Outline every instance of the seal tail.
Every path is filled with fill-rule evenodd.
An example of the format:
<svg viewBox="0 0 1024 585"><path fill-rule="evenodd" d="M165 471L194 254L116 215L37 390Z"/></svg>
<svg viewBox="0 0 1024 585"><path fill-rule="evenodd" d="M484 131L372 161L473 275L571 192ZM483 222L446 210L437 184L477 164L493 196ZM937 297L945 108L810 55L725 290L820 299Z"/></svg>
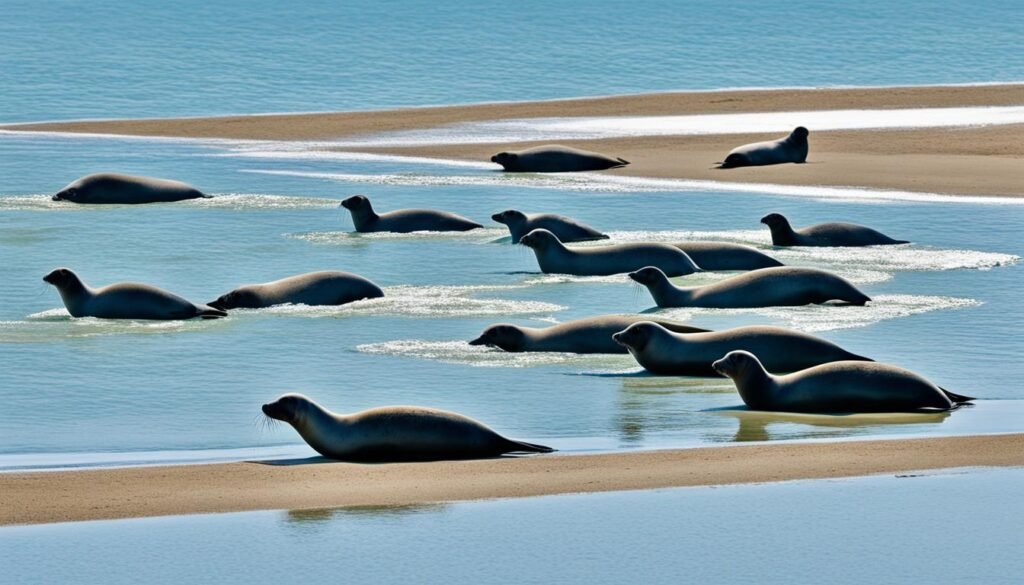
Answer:
<svg viewBox="0 0 1024 585"><path fill-rule="evenodd" d="M960 404L976 400L976 398L958 394L949 391L944 388L939 387L942 392L953 402L957 404Z"/></svg>
<svg viewBox="0 0 1024 585"><path fill-rule="evenodd" d="M625 166L631 164L630 161L624 159L620 157L617 157L616 160L618 160L621 164L621 166Z"/></svg>
<svg viewBox="0 0 1024 585"><path fill-rule="evenodd" d="M508 452L525 452L546 453L550 453L556 450L547 446L509 439L506 439L508 447Z"/></svg>
<svg viewBox="0 0 1024 585"><path fill-rule="evenodd" d="M204 319L211 319L225 317L229 314L226 311L208 306L199 306L197 309L197 316Z"/></svg>

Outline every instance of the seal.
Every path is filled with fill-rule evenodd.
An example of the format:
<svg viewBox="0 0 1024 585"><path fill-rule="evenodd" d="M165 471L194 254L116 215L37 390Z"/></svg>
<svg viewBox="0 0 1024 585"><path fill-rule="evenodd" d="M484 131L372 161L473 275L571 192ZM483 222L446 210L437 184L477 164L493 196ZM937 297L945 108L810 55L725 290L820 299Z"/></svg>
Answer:
<svg viewBox="0 0 1024 585"><path fill-rule="evenodd" d="M311 447L325 457L338 460L383 462L469 459L497 457L507 453L546 453L554 451L549 447L505 438L478 421L457 413L437 409L413 406L379 407L347 415L334 413L301 394L285 394L275 401L262 406L263 413L270 418L290 424Z"/></svg>
<svg viewBox="0 0 1024 585"><path fill-rule="evenodd" d="M70 269L58 268L43 277L43 281L56 287L69 313L74 317L91 317L108 319L161 320L184 320L196 317L209 318L225 317L227 313L222 310L203 305L197 305L169 292L146 284L126 282L113 284L97 289L90 288Z"/></svg>
<svg viewBox="0 0 1024 585"><path fill-rule="evenodd" d="M363 233L374 232L385 232L406 233L418 231L466 231L483 227L482 225L459 215L443 211L426 209L401 209L378 215L373 209L369 199L362 195L355 195L342 201L341 206L349 210L357 232Z"/></svg>
<svg viewBox="0 0 1024 585"><path fill-rule="evenodd" d="M720 163L719 168L725 169L738 167L770 165L784 163L805 163L808 153L808 139L809 131L802 126L794 129L787 137L776 140L748 144L740 146L730 151L724 161Z"/></svg>
<svg viewBox="0 0 1024 585"><path fill-rule="evenodd" d="M871 362L840 361L816 366L782 376L769 374L756 356L748 351L731 351L712 365L715 370L733 380L741 397L748 407L754 410L819 413L901 412L919 410L948 411L974 398L948 392L917 374L895 366Z"/></svg>
<svg viewBox="0 0 1024 585"><path fill-rule="evenodd" d="M490 326L468 344L496 347L508 352L561 352L583 354L627 354L627 349L612 339L612 335L639 321L656 323L667 330L679 333L701 333L709 330L684 325L673 321L634 315L604 315L557 324L544 328L523 327L503 323Z"/></svg>
<svg viewBox="0 0 1024 585"><path fill-rule="evenodd" d="M314 306L319 305L341 305L359 300L385 296L380 287L368 279L351 273L336 271L322 271L302 274L284 278L273 282L241 286L223 295L207 305L216 309L227 310L239 308L259 309L286 303Z"/></svg>
<svg viewBox="0 0 1024 585"><path fill-rule="evenodd" d="M844 247L906 244L910 241L897 240L868 227L849 223L822 223L795 230L791 226L787 218L778 213L772 213L761 218L760 223L768 225L774 246L811 246Z"/></svg>
<svg viewBox="0 0 1024 585"><path fill-rule="evenodd" d="M669 244L653 243L634 243L568 248L550 231L536 228L521 239L520 243L532 249L542 272L589 276L605 276L633 271L645 266L656 266L666 273L675 276L689 275L701 270L686 253Z"/></svg>
<svg viewBox="0 0 1024 585"><path fill-rule="evenodd" d="M829 341L804 333L779 327L765 326L747 326L712 332L679 334L653 322L640 321L613 335L614 341L627 349L641 366L649 372L660 375L715 376L717 372L711 367L714 361L730 351L745 350L757 353L772 372L790 372L834 361L872 361L865 357L854 354Z"/></svg>
<svg viewBox="0 0 1024 585"><path fill-rule="evenodd" d="M744 271L770 267L784 266L782 262L750 246L724 242L698 242L694 241L672 244L688 255L700 267L704 270L715 271Z"/></svg>
<svg viewBox="0 0 1024 585"><path fill-rule="evenodd" d="M647 267L629 274L631 279L647 288L659 307L748 308L818 304L836 300L860 306L871 300L845 279L823 270L809 268L783 267L764 268L737 275L705 286L680 288L674 286L663 271L655 267Z"/></svg>
<svg viewBox="0 0 1024 585"><path fill-rule="evenodd" d="M628 165L629 161L595 152L558 145L545 145L524 150L499 152L491 157L490 161L501 165L506 172L527 172L546 173L592 171L611 169Z"/></svg>
<svg viewBox="0 0 1024 585"><path fill-rule="evenodd" d="M526 234L535 229L545 229L557 236L561 242L575 242L608 239L608 236L585 224L564 216L552 214L526 214L518 210L510 209L492 215L492 219L496 222L504 224L509 228L513 243L518 243Z"/></svg>
<svg viewBox="0 0 1024 585"><path fill-rule="evenodd" d="M183 182L173 180L113 173L98 173L82 177L72 182L52 196L53 201L66 201L83 204L137 204L171 202L210 197L197 189Z"/></svg>

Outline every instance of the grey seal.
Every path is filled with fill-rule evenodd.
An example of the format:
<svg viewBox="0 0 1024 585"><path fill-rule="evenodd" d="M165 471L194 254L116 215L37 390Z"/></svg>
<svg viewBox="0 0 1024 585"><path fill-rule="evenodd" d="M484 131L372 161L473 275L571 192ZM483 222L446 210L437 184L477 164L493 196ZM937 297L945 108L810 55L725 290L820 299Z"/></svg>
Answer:
<svg viewBox="0 0 1024 585"><path fill-rule="evenodd" d="M749 166L759 166L786 163L805 163L808 153L808 139L809 131L802 126L794 129L787 137L776 140L748 144L737 147L731 151L720 165L722 169Z"/></svg>
<svg viewBox="0 0 1024 585"><path fill-rule="evenodd" d="M667 330L682 333L708 332L707 330L677 323L669 320L641 316L617 315L603 315L558 324L543 328L524 327L502 323L487 327L480 336L469 342L470 345L484 345L498 348L510 352L562 352L584 354L620 354L627 353L627 349L613 340L611 335L637 322L643 321L656 323Z"/></svg>
<svg viewBox="0 0 1024 585"><path fill-rule="evenodd" d="M624 159L610 156L595 152L558 145L545 145L518 151L505 151L493 155L490 160L502 166L506 172L531 172L544 173L567 172L594 171L620 167L631 164Z"/></svg>
<svg viewBox="0 0 1024 585"><path fill-rule="evenodd" d="M703 241L692 241L672 244L688 255L702 270L715 271L744 271L770 267L784 266L782 262L750 246L725 242Z"/></svg>
<svg viewBox="0 0 1024 585"><path fill-rule="evenodd" d="M241 286L223 295L207 305L218 309L227 310L238 308L263 308L286 303L309 305L340 305L359 300L382 297L384 293L379 286L364 277L350 273L338 271L319 271L292 276L267 283Z"/></svg>
<svg viewBox="0 0 1024 585"><path fill-rule="evenodd" d="M613 335L615 342L625 347L642 367L657 375L716 376L711 364L727 352L741 349L757 353L771 372L790 372L834 361L872 361L865 357L854 354L829 341L804 333L779 327L765 326L747 326L712 332L680 334L669 330L656 323L640 321Z"/></svg>
<svg viewBox="0 0 1024 585"><path fill-rule="evenodd" d="M113 284L97 289L90 288L71 269L59 268L42 277L44 281L56 287L69 313L74 317L92 317L108 319L163 320L184 320L196 317L213 318L227 316L225 311L207 306L194 304L174 294L146 284L126 282Z"/></svg>
<svg viewBox="0 0 1024 585"><path fill-rule="evenodd" d="M844 247L907 244L908 241L894 239L873 229L861 225L835 222L818 224L795 230L791 226L787 218L778 213L772 213L761 218L760 222L769 226L774 246L807 246Z"/></svg>
<svg viewBox="0 0 1024 585"><path fill-rule="evenodd" d="M671 276L689 275L701 270L686 253L669 244L655 243L634 243L568 248L550 231L536 228L521 239L520 243L532 249L542 272L589 276L603 276L630 272L645 266L656 266Z"/></svg>
<svg viewBox="0 0 1024 585"><path fill-rule="evenodd" d="M508 227L513 243L518 243L526 234L535 229L545 229L556 235L563 242L575 242L608 239L608 236L585 224L564 216L552 214L527 214L517 210L511 209L492 215L492 219L496 222L504 224Z"/></svg>
<svg viewBox="0 0 1024 585"><path fill-rule="evenodd" d="M680 288L674 286L663 271L655 267L647 267L628 274L631 279L647 288L659 307L750 308L778 306L795 306L811 304L820 304L836 300L855 305L863 305L871 299L846 280L829 272L813 268L782 267L764 268L744 273L704 286Z"/></svg>
<svg viewBox="0 0 1024 585"><path fill-rule="evenodd" d="M51 197L56 201L66 201L84 204L136 204L170 202L210 197L197 189L183 182L173 180L113 173L98 173L82 177L72 182Z"/></svg>
<svg viewBox="0 0 1024 585"><path fill-rule="evenodd" d="M261 407L266 416L290 424L311 447L323 456L336 460L389 462L467 459L496 457L508 453L546 453L554 451L549 447L505 438L478 421L456 413L437 409L413 406L379 407L347 415L333 413L301 394L286 394Z"/></svg>
<svg viewBox="0 0 1024 585"><path fill-rule="evenodd" d="M757 356L747 351L731 351L712 365L715 370L733 380L741 397L748 407L754 410L819 413L900 412L919 410L947 411L975 399L946 391L916 373L895 366L872 362L839 361L812 367L786 375L778 376L767 373Z"/></svg>
<svg viewBox="0 0 1024 585"><path fill-rule="evenodd" d="M368 198L362 195L356 195L343 200L341 205L350 211L357 232L387 232L406 233L418 231L466 231L483 227L482 225L466 218L449 212L426 209L402 209L377 215Z"/></svg>

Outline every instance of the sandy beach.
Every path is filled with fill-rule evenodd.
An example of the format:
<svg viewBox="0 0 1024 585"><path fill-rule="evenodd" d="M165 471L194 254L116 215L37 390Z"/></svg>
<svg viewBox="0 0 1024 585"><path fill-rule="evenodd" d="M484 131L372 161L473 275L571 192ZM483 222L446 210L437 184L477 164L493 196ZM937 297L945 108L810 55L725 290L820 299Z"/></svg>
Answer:
<svg viewBox="0 0 1024 585"><path fill-rule="evenodd" d="M1024 466L1024 434L921 439L773 444L583 455L560 455L468 461L372 465L339 463L257 462L178 466L0 474L0 525L26 524L271 509L304 509L355 506L393 506L438 502L596 492L847 477L961 467Z"/></svg>
<svg viewBox="0 0 1024 585"><path fill-rule="evenodd" d="M735 145L773 138L778 134L746 134L612 138L596 140L566 140L560 142L629 159L633 164L607 173L627 176L791 185L847 186L934 193L1024 197L1024 124L976 127L827 131L811 131L809 164L722 170L712 168ZM936 87L764 90L668 93L545 101L415 108L381 111L137 120L62 122L5 126L4 130L89 133L143 136L299 141L328 141L395 131L435 128L453 124L507 119L590 116L648 116L820 110L921 108L1023 105L1024 84ZM493 152L534 146L537 142L501 143L346 149L377 153L487 162Z"/></svg>

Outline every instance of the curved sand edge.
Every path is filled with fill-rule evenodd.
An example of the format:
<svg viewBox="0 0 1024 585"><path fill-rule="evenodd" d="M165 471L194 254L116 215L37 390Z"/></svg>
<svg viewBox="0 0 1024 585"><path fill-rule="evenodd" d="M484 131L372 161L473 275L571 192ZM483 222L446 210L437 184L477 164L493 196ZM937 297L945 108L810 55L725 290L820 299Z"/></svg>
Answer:
<svg viewBox="0 0 1024 585"><path fill-rule="evenodd" d="M0 525L28 524L204 513L217 513L277 509L305 509L360 506L392 506L468 500L596 492L847 477L957 467L1024 466L1024 434L916 439L770 444L582 455L557 455L468 461L371 465L331 462L298 464L240 463L0 474Z"/></svg>

